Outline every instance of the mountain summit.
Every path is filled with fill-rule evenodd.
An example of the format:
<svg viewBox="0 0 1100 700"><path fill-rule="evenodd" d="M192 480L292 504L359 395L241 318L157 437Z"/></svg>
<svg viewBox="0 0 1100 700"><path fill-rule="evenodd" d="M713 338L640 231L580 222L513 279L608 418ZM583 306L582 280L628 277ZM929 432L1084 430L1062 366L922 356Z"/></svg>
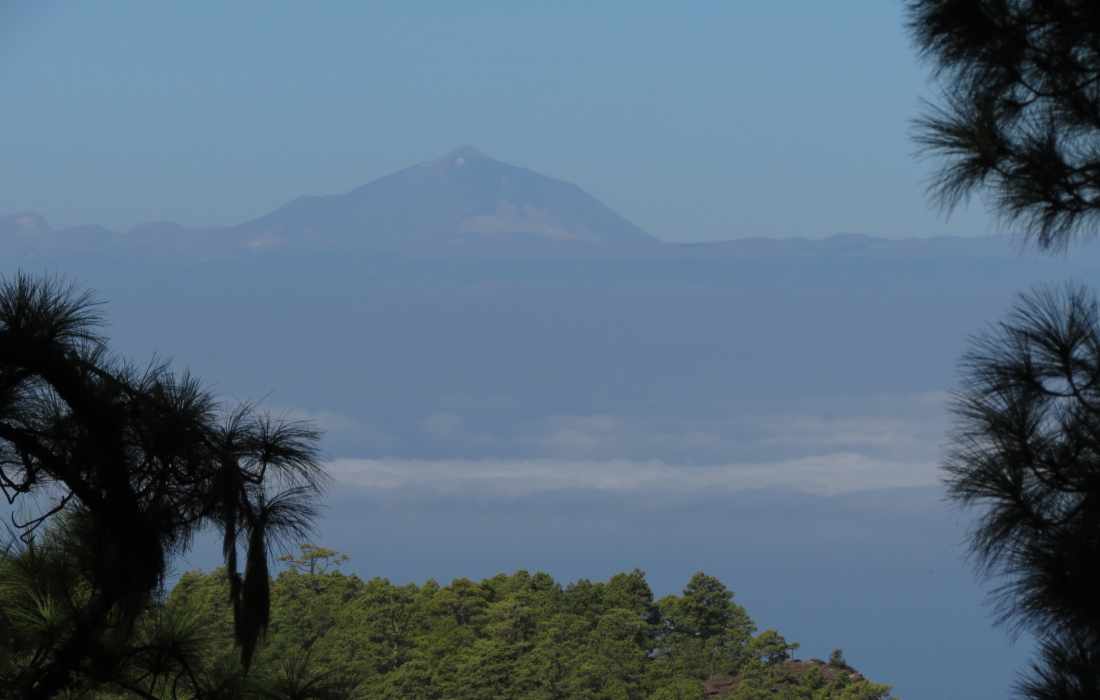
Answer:
<svg viewBox="0 0 1100 700"><path fill-rule="evenodd" d="M577 243L589 247L643 246L655 243L655 239L573 184L495 160L472 146L462 146L435 160L412 166L340 195L302 197L269 214L230 229L229 236L237 245L253 248L277 248L331 250L482 249L488 246L510 248Z"/></svg>

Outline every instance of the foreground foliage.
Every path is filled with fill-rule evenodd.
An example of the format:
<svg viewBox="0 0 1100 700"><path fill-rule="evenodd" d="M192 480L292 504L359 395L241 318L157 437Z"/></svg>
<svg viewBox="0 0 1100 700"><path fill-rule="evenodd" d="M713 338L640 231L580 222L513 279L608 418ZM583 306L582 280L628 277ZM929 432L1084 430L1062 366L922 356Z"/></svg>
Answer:
<svg viewBox="0 0 1100 700"><path fill-rule="evenodd" d="M312 522L324 476L317 458L318 432L308 425L277 421L246 406L225 408L192 376L172 372L166 364L137 367L110 355L94 299L54 280L20 275L0 283L0 492L14 511L11 535L20 548L4 557L0 578L0 685L7 697L54 698L117 675L116 670L137 660L131 651L157 665L164 630L184 623L167 619L149 621L146 614L174 556L187 550L196 531L213 526L222 533L228 585L224 600L232 609L238 662L247 668L269 620L269 547L279 541L301 541Z"/></svg>
<svg viewBox="0 0 1100 700"><path fill-rule="evenodd" d="M994 592L1002 620L1041 639L1041 656L1020 689L1027 698L1075 700L1100 697L1100 483L1100 309L1092 293L1072 285L1062 290L1041 290L1022 297L1008 318L974 342L964 361L964 383L955 401L956 427L946 468L949 497L958 502L983 509L970 544L983 572L1001 582Z"/></svg>
<svg viewBox="0 0 1100 700"><path fill-rule="evenodd" d="M1022 224L1024 233L1044 248L1065 248L1073 237L1100 232L1100 4L1092 0L908 0L909 30L922 56L932 64L943 86L943 99L917 120L917 142L926 153L943 161L932 187L942 203L951 208L979 190L989 193L992 209L1010 223Z"/></svg>
<svg viewBox="0 0 1100 700"><path fill-rule="evenodd" d="M949 494L956 502L981 508L982 520L970 543L984 574L1000 583L994 592L1004 621L1037 635L1041 652L1017 690L1033 700L1082 700L1100 697L1100 614L1096 594L1100 580L1100 448L1100 334L1095 303L1083 289L1070 289L1063 295L1043 291L1021 300L1010 319L978 341L964 362L964 384L957 403L957 429L947 466ZM908 0L909 30L922 56L930 62L943 85L943 99L917 120L916 141L925 153L942 160L932 191L950 209L976 192L988 193L991 210L1007 222L1022 225L1024 235L1044 249L1065 249L1074 238L1100 232L1100 4L1093 0Z"/></svg>

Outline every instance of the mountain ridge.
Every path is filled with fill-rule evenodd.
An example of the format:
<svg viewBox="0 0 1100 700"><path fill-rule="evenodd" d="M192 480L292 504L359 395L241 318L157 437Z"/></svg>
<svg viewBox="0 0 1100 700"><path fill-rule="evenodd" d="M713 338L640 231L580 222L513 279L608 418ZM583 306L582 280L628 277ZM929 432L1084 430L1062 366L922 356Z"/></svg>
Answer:
<svg viewBox="0 0 1100 700"><path fill-rule="evenodd" d="M941 248L965 254L1018 254L999 237L944 237L896 239L854 234L837 234L821 238L742 238L677 244L655 238L571 182L494 159L473 146L462 145L435 159L414 164L338 194L302 195L265 214L234 225L211 227L189 227L168 221L145 222L120 233L95 224L53 228L42 214L27 210L0 216L0 242L10 253L24 257L72 253L114 252L145 255L232 256L278 252L381 253L418 256L553 257L589 256L768 257L775 255L921 255Z"/></svg>

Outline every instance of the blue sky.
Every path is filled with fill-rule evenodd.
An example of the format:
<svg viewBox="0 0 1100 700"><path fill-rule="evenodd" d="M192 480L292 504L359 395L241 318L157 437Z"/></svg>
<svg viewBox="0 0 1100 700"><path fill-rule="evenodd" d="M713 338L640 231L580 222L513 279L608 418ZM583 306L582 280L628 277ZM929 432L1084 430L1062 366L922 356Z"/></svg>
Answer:
<svg viewBox="0 0 1100 700"><path fill-rule="evenodd" d="M282 3L8 2L0 6L0 89L6 107L0 137L0 211L38 210L55 224L98 223L122 229L152 219L194 225L235 223L266 212L300 194L339 192L470 142L493 156L577 183L654 235L671 240L722 239L749 236L820 236L843 231L891 236L991 233L994 229L979 203L949 219L929 207L922 191L928 168L914 160L906 131L922 97L934 94L903 32L900 3L872 0L832 3L788 0L764 3L553 2L376 2Z"/></svg>

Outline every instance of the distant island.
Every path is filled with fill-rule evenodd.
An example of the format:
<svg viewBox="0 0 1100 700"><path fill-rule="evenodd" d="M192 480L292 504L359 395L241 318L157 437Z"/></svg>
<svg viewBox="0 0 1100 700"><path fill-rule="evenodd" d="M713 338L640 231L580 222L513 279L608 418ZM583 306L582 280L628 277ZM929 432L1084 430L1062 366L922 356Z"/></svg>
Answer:
<svg viewBox="0 0 1100 700"><path fill-rule="evenodd" d="M261 216L233 225L194 228L167 221L147 222L119 232L94 223L54 228L43 214L32 211L0 212L0 244L10 260L32 265L70 256L158 259L174 261L276 259L282 256L325 256L439 258L569 258L809 259L820 255L885 259L950 255L1015 256L1019 253L1004 241L988 237L891 240L863 235L838 233L823 239L744 238L696 243L670 243L654 237L575 184L498 160L470 146L461 146L440 157L407 167L341 193L300 196Z"/></svg>

